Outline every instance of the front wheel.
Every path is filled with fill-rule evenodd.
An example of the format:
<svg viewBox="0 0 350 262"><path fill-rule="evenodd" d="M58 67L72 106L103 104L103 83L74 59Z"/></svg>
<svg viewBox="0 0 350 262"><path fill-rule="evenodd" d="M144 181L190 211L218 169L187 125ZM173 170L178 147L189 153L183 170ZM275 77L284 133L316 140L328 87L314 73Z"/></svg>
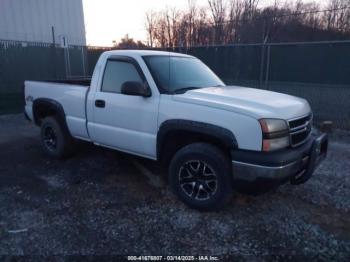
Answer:
<svg viewBox="0 0 350 262"><path fill-rule="evenodd" d="M169 171L169 179L170 185L174 192L184 203L193 208L201 210L217 210L225 204L231 195L232 190L232 186L230 177L231 173L230 162L227 156L219 149L212 145L204 143L196 143L185 146L176 153L170 164Z"/></svg>

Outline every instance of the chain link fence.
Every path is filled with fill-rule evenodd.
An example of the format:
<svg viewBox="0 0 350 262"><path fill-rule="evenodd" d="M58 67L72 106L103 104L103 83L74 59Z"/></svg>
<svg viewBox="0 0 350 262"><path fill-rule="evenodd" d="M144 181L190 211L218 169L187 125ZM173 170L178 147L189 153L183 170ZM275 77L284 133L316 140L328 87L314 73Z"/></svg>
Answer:
<svg viewBox="0 0 350 262"><path fill-rule="evenodd" d="M27 42L0 40L0 114L13 113L23 111L23 85L25 80L35 80L60 79L88 75L87 62L86 64L87 54L87 48L83 46L70 46L67 48L60 48L60 46L47 43Z"/></svg>
<svg viewBox="0 0 350 262"><path fill-rule="evenodd" d="M321 42L257 44L204 47L197 47L185 49L176 47L174 51L190 54L199 58L211 67L227 84L244 86L265 89L297 96L308 100L314 112L314 119L317 124L330 119L336 128L350 130L350 41L332 41L327 42Z"/></svg>
<svg viewBox="0 0 350 262"><path fill-rule="evenodd" d="M302 97L309 101L314 112L314 117L316 124L326 120L331 120L336 128L350 130L350 41L331 41L325 42L246 44L219 46L205 46L186 48L173 48L167 50L190 54L199 58L215 71L227 84L244 86L265 89ZM111 48L106 48L75 46L64 48L50 44L46 44L6 41L0 41L0 113L18 112L22 110L23 103L22 90L24 80L34 80L57 79L87 76L91 76L95 65L101 53Z"/></svg>

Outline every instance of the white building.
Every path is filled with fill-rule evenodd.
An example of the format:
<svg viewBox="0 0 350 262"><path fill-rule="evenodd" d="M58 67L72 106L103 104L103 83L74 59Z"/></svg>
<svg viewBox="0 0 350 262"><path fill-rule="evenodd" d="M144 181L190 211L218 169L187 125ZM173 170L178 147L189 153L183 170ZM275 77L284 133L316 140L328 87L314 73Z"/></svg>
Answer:
<svg viewBox="0 0 350 262"><path fill-rule="evenodd" d="M84 18L83 7L82 0L0 0L0 40L13 40L52 43L54 34L56 43L61 43L64 41L71 45L86 45Z"/></svg>

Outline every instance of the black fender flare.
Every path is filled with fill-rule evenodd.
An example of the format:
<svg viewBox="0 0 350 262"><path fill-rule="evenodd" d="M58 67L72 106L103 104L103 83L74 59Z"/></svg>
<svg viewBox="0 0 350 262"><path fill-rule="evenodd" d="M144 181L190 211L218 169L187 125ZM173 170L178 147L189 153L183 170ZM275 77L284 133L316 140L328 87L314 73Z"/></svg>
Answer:
<svg viewBox="0 0 350 262"><path fill-rule="evenodd" d="M157 135L157 159L159 159L161 153L162 147L166 139L167 134L174 131L187 131L193 133L198 133L196 134L212 137L219 141L224 145L227 145L228 148L234 150L232 149L238 148L238 144L236 138L233 133L229 130L225 128L215 125L207 123L195 121L178 119L172 120L167 120L162 123L159 128Z"/></svg>
<svg viewBox="0 0 350 262"><path fill-rule="evenodd" d="M36 125L40 125L40 113L38 112L38 108L43 107L47 108L47 110L50 110L55 112L55 116L57 116L58 120L67 128L66 120L65 116L65 112L62 105L58 102L55 100L47 98L38 98L33 101L32 110L33 108L33 120Z"/></svg>

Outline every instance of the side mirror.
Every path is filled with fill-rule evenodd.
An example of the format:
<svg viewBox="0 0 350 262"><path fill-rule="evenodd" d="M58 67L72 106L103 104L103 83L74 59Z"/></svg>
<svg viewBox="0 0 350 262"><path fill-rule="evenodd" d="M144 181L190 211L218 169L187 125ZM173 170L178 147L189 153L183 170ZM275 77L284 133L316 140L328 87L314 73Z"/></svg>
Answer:
<svg viewBox="0 0 350 262"><path fill-rule="evenodd" d="M147 86L140 82L134 81L126 81L128 82L124 82L121 87L121 93L127 95L138 96L149 97L151 96L151 92L149 88Z"/></svg>

